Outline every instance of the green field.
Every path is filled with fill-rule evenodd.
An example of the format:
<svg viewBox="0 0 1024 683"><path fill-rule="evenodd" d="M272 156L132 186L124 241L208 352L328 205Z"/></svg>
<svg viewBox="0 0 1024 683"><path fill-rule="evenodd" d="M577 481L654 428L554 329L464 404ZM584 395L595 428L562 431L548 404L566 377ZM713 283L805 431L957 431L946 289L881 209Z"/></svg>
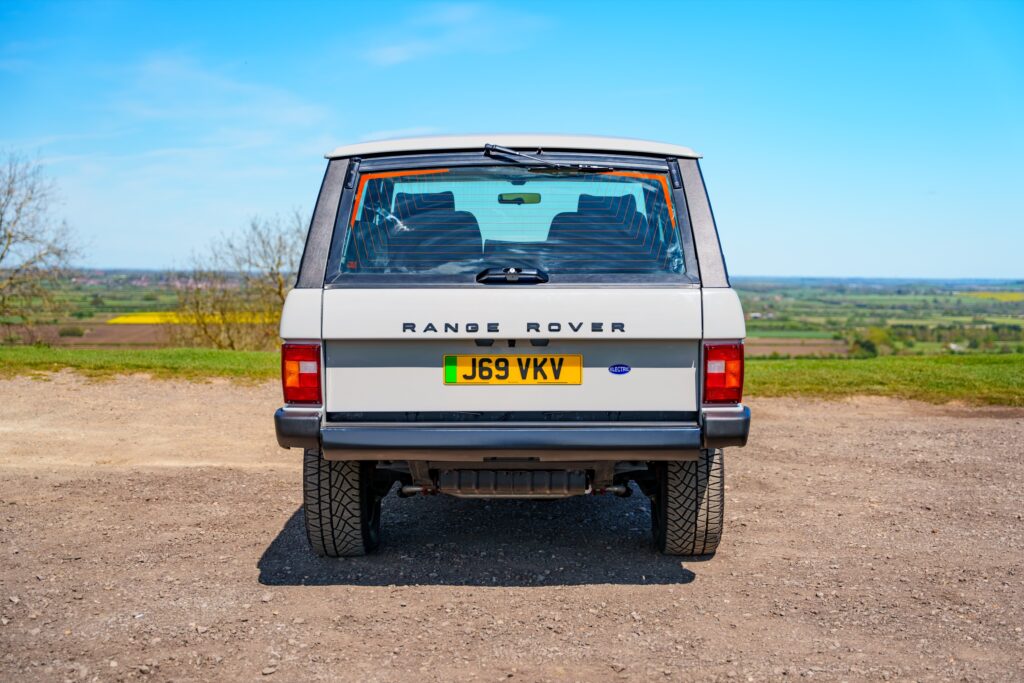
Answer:
<svg viewBox="0 0 1024 683"><path fill-rule="evenodd" d="M68 310L68 318L79 320L102 319L109 316L142 311L172 311L178 301L174 286L176 276L172 273L136 271L83 271L77 274L57 290L57 299L65 303Z"/></svg>
<svg viewBox="0 0 1024 683"><path fill-rule="evenodd" d="M0 376L72 369L90 377L108 377L121 374L143 373L162 378L206 379L213 378L227 378L252 381L268 380L279 376L280 362L278 353L181 348L151 349L78 349L38 346L0 346Z"/></svg>
<svg viewBox="0 0 1024 683"><path fill-rule="evenodd" d="M828 398L858 395L888 396L937 403L960 401L970 404L1024 406L1024 354L976 354L970 355L914 356L888 356L865 359L760 359L747 361L746 392L754 396L811 396Z"/></svg>
<svg viewBox="0 0 1024 683"><path fill-rule="evenodd" d="M808 396L830 398L858 395L886 396L940 403L959 401L971 404L1024 406L1024 354L976 355L956 356L890 356L867 359L750 359L746 369L746 394L754 396ZM91 377L108 377L120 374L144 373L161 378L181 378L193 380L224 378L246 381L276 380L279 370L279 359L277 353L221 351L201 349L111 350L82 350L23 346L19 347L0 347L0 374L8 376L19 374L37 374L69 368Z"/></svg>

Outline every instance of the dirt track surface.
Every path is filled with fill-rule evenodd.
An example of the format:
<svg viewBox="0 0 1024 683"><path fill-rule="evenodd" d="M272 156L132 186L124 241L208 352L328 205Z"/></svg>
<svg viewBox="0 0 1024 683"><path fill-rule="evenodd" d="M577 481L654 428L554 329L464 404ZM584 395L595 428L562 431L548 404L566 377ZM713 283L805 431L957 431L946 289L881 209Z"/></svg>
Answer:
<svg viewBox="0 0 1024 683"><path fill-rule="evenodd" d="M1019 680L1024 677L1024 411L943 407L876 399L823 402L755 399L751 446L726 452L727 524L722 548L710 562L684 562L652 553L646 499L582 498L545 503L386 498L383 548L375 557L336 561L313 558L306 548L299 509L300 454L275 447L270 416L278 398L275 385L196 384L129 378L99 383L62 373L48 380L0 380L0 680L516 680L905 679Z"/></svg>

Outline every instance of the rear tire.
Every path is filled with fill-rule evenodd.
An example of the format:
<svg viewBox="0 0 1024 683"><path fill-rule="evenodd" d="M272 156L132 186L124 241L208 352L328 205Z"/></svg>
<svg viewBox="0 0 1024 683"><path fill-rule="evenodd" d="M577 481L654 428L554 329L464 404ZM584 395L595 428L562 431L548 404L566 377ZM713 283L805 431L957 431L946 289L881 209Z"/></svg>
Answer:
<svg viewBox="0 0 1024 683"><path fill-rule="evenodd" d="M360 556L377 549L380 540L381 497L374 487L375 462L325 460L319 450L306 450L304 456L304 513L307 536L311 547L319 556L334 557Z"/></svg>
<svg viewBox="0 0 1024 683"><path fill-rule="evenodd" d="M696 461L661 462L655 465L657 476L655 491L652 501L652 524L656 548L665 555L708 556L715 554L722 535L724 508L724 467L722 449L703 450Z"/></svg>

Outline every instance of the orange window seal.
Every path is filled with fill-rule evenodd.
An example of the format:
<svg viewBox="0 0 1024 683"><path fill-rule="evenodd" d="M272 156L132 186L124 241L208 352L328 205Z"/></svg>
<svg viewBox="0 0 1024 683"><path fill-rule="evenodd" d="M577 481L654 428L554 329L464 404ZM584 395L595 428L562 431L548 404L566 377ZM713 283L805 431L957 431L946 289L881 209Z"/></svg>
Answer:
<svg viewBox="0 0 1024 683"><path fill-rule="evenodd" d="M430 169L410 170L370 173L363 175L360 179L353 205L353 209L350 223L350 227L354 226L361 208L360 204L362 199L363 192L367 181L373 179L400 177L446 173L450 170L445 168L443 169Z"/></svg>
<svg viewBox="0 0 1024 683"><path fill-rule="evenodd" d="M606 175L656 180L661 184L663 191L665 200L673 227L676 227L676 221L673 204L671 200L671 196L667 179L664 174L621 171L613 171L606 174Z"/></svg>

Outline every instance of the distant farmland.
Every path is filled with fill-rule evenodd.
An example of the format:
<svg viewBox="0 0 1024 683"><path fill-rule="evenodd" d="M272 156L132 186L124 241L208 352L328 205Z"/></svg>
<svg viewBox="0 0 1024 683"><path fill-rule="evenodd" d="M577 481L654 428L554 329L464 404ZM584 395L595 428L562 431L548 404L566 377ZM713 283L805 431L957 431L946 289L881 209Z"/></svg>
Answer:
<svg viewBox="0 0 1024 683"><path fill-rule="evenodd" d="M741 297L747 317L748 350L751 355L803 356L808 355L919 355L1024 352L1024 282L848 280L767 278L734 278L733 283Z"/></svg>
<svg viewBox="0 0 1024 683"><path fill-rule="evenodd" d="M798 357L805 356L840 357L851 355L928 355L956 353L991 353L1024 352L1024 282L839 280L767 278L733 278L733 282L742 299L747 317L747 352L751 357L766 356ZM156 348L170 344L169 326L181 321L175 311L179 274L138 271L85 271L73 278L60 293L70 308L66 318L36 329L36 339L57 346L88 348Z"/></svg>
<svg viewBox="0 0 1024 683"><path fill-rule="evenodd" d="M746 355L753 357L770 356L775 355L792 357L813 356L828 357L832 356L845 357L849 352L849 344L843 340L827 339L794 336L790 338L780 337L754 337L748 336L746 343Z"/></svg>

